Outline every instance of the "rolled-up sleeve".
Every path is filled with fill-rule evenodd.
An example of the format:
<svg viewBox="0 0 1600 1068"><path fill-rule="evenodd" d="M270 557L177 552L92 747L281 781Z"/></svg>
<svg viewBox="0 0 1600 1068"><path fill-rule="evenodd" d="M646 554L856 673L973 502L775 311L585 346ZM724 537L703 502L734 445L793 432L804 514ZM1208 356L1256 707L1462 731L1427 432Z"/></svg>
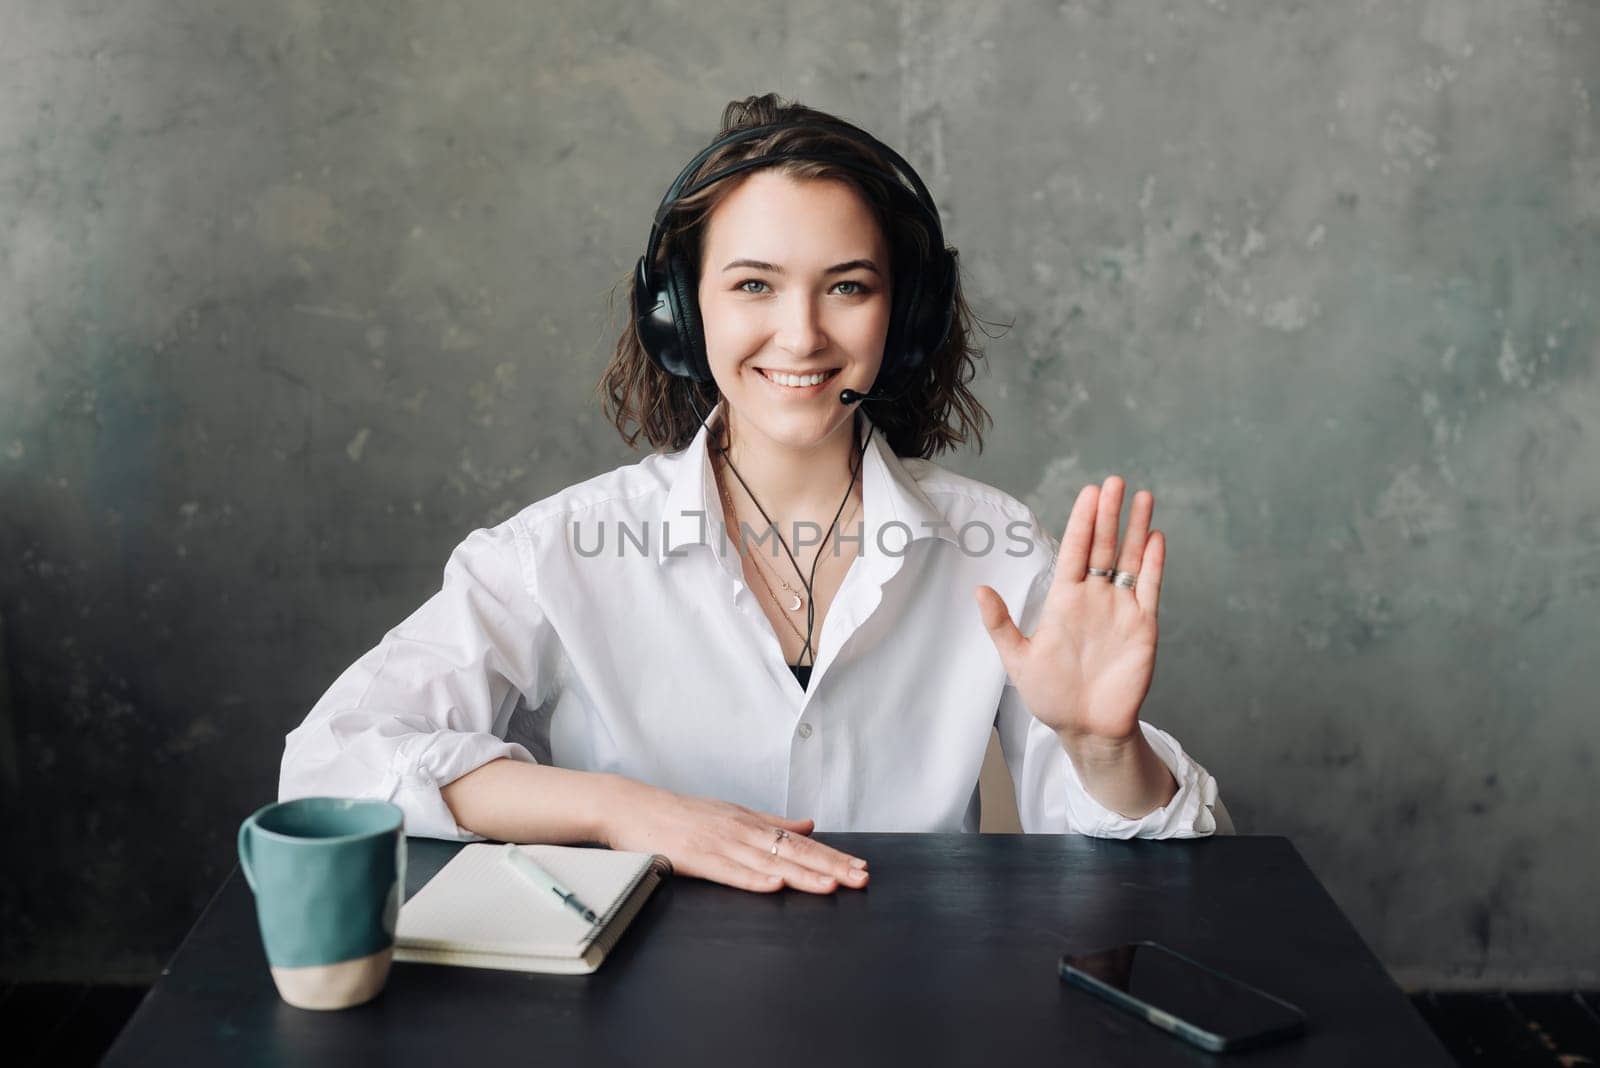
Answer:
<svg viewBox="0 0 1600 1068"><path fill-rule="evenodd" d="M457 546L445 564L442 588L345 670L316 703L302 724L288 733L280 771L279 800L313 795L391 800L404 811L406 834L461 841L483 839L459 826L441 796L440 787L492 760L503 757L536 763L527 747L504 739L518 702L540 705L551 688L561 653L560 643L532 588L532 546L520 521L514 518L495 527L476 530Z"/></svg>
<svg viewBox="0 0 1600 1068"><path fill-rule="evenodd" d="M1174 777L1178 790L1168 804L1134 819L1108 809L1090 794L1054 732L1031 714L1009 678L1005 682L995 721L1001 748L1013 780L1020 821L1026 833L1072 833L1111 838L1191 838L1233 832L1232 823L1221 804L1215 779L1168 733L1141 721L1143 735ZM1033 633L1053 576L1058 544L1035 520L1035 537L1040 539L1050 564L1035 575L1017 625L1024 635Z"/></svg>

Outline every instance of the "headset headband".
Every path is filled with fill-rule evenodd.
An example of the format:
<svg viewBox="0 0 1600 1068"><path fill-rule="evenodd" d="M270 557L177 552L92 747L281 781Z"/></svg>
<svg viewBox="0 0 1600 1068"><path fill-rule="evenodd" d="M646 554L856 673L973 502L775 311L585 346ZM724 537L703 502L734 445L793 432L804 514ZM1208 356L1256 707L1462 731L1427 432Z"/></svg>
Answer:
<svg viewBox="0 0 1600 1068"><path fill-rule="evenodd" d="M667 191L654 215L643 262L653 271L663 224L680 199L688 196L731 174L789 159L798 159L830 163L873 177L891 180L891 187L914 195L915 207L931 230L931 251L937 253L945 248L942 226L931 195L913 167L895 150L859 128L848 124L808 120L796 120L745 128L720 137L696 155L682 170ZM785 128L807 128L833 132L875 149L891 161L900 173L895 173L822 151L789 151L759 156L737 162L708 175L687 189L682 188L699 166L720 148L750 140Z"/></svg>

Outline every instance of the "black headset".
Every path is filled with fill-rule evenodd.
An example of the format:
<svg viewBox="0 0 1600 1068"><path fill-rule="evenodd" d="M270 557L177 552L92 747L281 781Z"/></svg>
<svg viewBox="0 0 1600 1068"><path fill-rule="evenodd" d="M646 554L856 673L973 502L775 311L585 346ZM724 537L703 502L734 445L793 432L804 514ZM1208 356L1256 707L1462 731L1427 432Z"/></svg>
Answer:
<svg viewBox="0 0 1600 1068"><path fill-rule="evenodd" d="M919 175L901 155L858 127L835 121L795 120L739 129L720 137L689 161L670 186L655 214L646 250L636 266L634 292L636 332L643 348L654 363L672 375L700 382L713 382L706 353L703 328L697 298L698 281L685 256L672 250L661 273L655 267L664 223L678 201L732 174L790 159L826 162L886 181L891 190L911 195L914 208L926 224L932 242L928 256L917 263L895 265L891 318L878 380L886 383L911 374L946 342L954 319L957 270L955 251L946 248L938 210ZM783 151L738 161L683 188L704 161L722 147L765 136L777 130L797 127L832 132L871 148L894 163L898 174L827 151Z"/></svg>

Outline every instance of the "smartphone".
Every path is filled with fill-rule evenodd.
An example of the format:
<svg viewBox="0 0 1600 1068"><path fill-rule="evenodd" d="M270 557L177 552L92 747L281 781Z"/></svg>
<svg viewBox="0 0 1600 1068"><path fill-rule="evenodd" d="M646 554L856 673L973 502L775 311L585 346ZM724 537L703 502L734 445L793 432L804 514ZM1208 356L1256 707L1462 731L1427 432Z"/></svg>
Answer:
<svg viewBox="0 0 1600 1068"><path fill-rule="evenodd" d="M1151 941L1141 941L1087 954L1062 956L1059 964L1060 977L1208 1051L1219 1052L1255 1047L1304 1033L1308 1019L1298 1007Z"/></svg>

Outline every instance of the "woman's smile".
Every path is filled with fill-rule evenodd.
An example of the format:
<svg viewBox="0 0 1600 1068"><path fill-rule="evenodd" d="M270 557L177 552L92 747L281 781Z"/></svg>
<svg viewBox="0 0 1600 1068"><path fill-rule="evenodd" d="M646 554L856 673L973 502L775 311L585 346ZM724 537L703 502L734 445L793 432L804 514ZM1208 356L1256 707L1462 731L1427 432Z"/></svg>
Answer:
<svg viewBox="0 0 1600 1068"><path fill-rule="evenodd" d="M813 374L797 375L777 370L764 368L756 368L757 374L778 394L788 399L805 399L817 396L827 391L829 385L839 374L840 368L833 368Z"/></svg>

